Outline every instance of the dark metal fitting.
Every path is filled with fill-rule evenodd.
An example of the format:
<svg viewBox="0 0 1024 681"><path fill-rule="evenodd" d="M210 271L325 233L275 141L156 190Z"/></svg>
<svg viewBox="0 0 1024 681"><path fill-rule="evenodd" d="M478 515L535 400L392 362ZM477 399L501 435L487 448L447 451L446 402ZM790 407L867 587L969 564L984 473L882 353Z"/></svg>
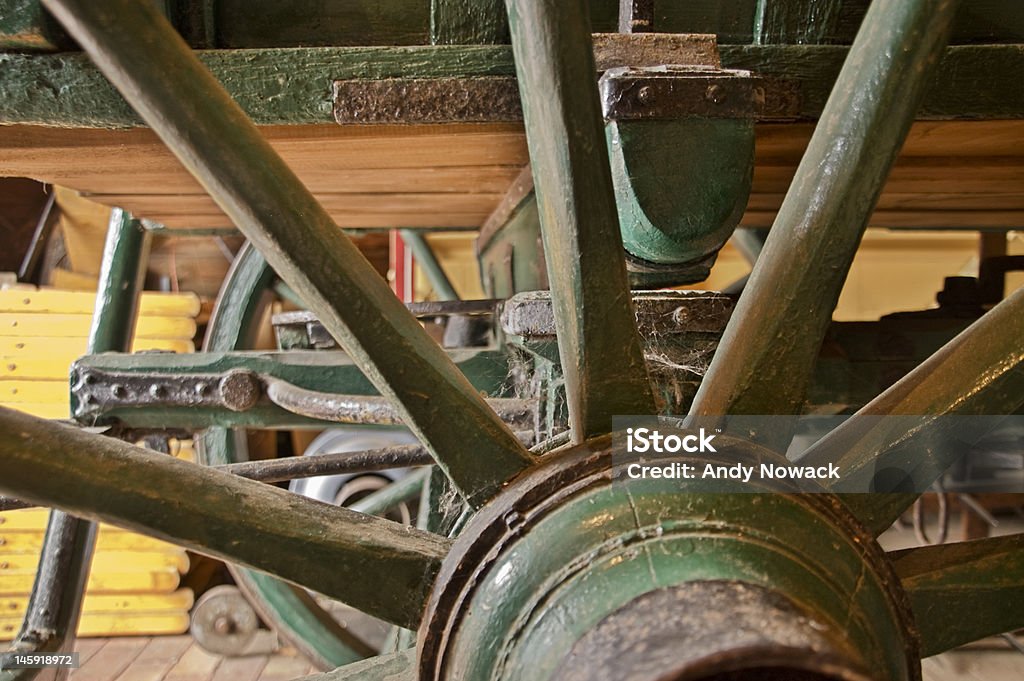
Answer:
<svg viewBox="0 0 1024 681"><path fill-rule="evenodd" d="M655 67L621 67L609 69L602 77L599 82L604 118L617 121L643 119L717 118L756 119L764 111L765 93L763 81L748 71L720 69L706 66L685 66L667 65Z"/></svg>

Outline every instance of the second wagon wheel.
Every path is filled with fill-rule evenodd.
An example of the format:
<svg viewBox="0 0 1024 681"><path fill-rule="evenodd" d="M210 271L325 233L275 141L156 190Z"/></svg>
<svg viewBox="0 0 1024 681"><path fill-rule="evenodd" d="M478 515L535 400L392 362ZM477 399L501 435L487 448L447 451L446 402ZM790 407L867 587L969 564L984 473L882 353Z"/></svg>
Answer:
<svg viewBox="0 0 1024 681"><path fill-rule="evenodd" d="M128 445L4 410L0 486L12 495L158 535L321 591L393 623L419 629L417 649L357 662L331 675L332 680L535 679L798 679L810 681L907 681L920 678L919 657L1024 625L1024 539L1021 535L885 554L874 540L918 495L913 493L858 495L770 493L756 486L721 495L663 480L613 485L612 415L656 413L633 317L595 91L585 7L583 1L508 0L509 13L546 250L574 442L544 458L529 454L402 306L164 21L145 2L44 0L51 10L345 348L430 451L475 514L454 541L164 458L152 458ZM947 38L956 4L945 0L877 0L869 11L766 245L692 407L691 416L718 419L727 414L798 414L816 353L849 264L930 71ZM913 453L918 483L948 466L947 453L913 445L936 431L944 414L1013 413L1024 398L1024 292L1015 293L860 412L921 417L916 428L895 434L856 419L834 431L807 455L856 472ZM776 421L742 439L722 437L721 449L738 460L779 461L788 430Z"/></svg>

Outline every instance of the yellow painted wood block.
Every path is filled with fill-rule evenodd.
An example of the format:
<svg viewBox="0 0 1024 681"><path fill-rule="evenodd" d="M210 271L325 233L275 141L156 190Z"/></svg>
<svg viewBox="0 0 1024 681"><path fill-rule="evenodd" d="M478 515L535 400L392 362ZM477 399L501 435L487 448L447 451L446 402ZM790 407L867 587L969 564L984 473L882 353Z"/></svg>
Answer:
<svg viewBox="0 0 1024 681"><path fill-rule="evenodd" d="M97 538L96 553L108 551L146 551L181 550L173 545L163 541L134 533L120 530L114 531L107 531L101 528ZM0 526L0 556L24 553L38 555L42 546L44 533L42 529L9 531Z"/></svg>
<svg viewBox="0 0 1024 681"><path fill-rule="evenodd" d="M99 613L188 611L194 603L194 596L191 589L182 588L168 594L86 594L83 603L83 614ZM22 617L27 607L29 596L0 596L0 617Z"/></svg>
<svg viewBox="0 0 1024 681"><path fill-rule="evenodd" d="M66 412L69 401L69 384L67 380L53 381L28 381L6 380L0 382L0 402L15 406L20 403L41 404L49 403L62 405Z"/></svg>
<svg viewBox="0 0 1024 681"><path fill-rule="evenodd" d="M0 336L29 337L85 337L90 331L92 314L30 314L0 313ZM196 333L196 325L193 319L181 317L141 317L136 321L135 338L191 340Z"/></svg>
<svg viewBox="0 0 1024 681"><path fill-rule="evenodd" d="M181 576L176 568L162 568L157 570L147 571L107 572L92 572L87 583L87 590L96 593L171 592L178 588ZM0 572L0 595L25 595L30 593L35 577L35 570L14 572Z"/></svg>
<svg viewBox="0 0 1024 681"><path fill-rule="evenodd" d="M0 336L0 358L48 358L55 363L59 363L68 366L74 361L85 354L87 350L87 339L85 335L77 337L42 337L28 338ZM194 343L190 340L156 338L152 339L136 338L132 346L133 353L144 350L164 350L182 353L195 352Z"/></svg>
<svg viewBox="0 0 1024 681"><path fill-rule="evenodd" d="M105 613L83 614L79 624L78 636L85 637L118 636L123 635L172 635L187 632L189 624L188 612L161 612ZM12 640L21 626L21 618L0 618L0 640Z"/></svg>
<svg viewBox="0 0 1024 681"><path fill-rule="evenodd" d="M0 290L0 312L40 314L39 313L76 314L93 315L95 302L95 294L91 292L48 289L29 291L21 289ZM195 318L201 310L201 300L193 293L167 293L145 292L140 295L139 312L140 317L182 317Z"/></svg>
<svg viewBox="0 0 1024 681"><path fill-rule="evenodd" d="M46 404L11 402L0 400L0 406L9 407L39 418L50 419L68 419L70 416L67 401L63 403L50 403Z"/></svg>
<svg viewBox="0 0 1024 681"><path fill-rule="evenodd" d="M91 570L99 573L130 572L134 571L145 572L172 567L182 574L187 573L190 563L187 553L182 549L171 549L162 551L96 551L93 556ZM0 574L7 572L36 571L38 562L38 555L30 553L10 554L0 553Z"/></svg>

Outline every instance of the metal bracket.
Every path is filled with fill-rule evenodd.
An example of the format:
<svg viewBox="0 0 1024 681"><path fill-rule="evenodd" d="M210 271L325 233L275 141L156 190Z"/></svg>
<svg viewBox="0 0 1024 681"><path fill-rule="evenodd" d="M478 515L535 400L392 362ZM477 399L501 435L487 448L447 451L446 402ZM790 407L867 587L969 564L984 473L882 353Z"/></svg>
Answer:
<svg viewBox="0 0 1024 681"><path fill-rule="evenodd" d="M764 111L765 93L763 81L748 71L721 69L703 66L686 66L666 65L651 67L618 67L606 71L599 84L605 120L676 119L688 117L757 119Z"/></svg>
<svg viewBox="0 0 1024 681"><path fill-rule="evenodd" d="M222 374L196 374L162 375L158 378L151 374L105 371L94 368L76 370L72 377L72 391L76 396L74 418L87 417L99 404L106 408L153 406L200 407L226 408L232 411L245 411L255 406L263 392L260 379L255 373L244 370L232 370Z"/></svg>

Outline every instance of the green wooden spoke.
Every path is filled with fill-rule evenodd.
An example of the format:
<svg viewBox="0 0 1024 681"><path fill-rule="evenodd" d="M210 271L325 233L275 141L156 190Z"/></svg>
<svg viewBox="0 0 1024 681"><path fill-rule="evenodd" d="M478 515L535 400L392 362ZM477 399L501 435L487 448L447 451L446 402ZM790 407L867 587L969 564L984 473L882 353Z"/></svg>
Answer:
<svg viewBox="0 0 1024 681"><path fill-rule="evenodd" d="M955 417L1013 414L1024 402L1024 289L1020 289L954 338L913 371L858 411L856 415L810 448L802 459L812 466L832 462L841 469L843 477L831 486L837 493L871 489L871 477L879 470L903 470L914 489L925 489L964 453L962 448L935 446L936 442L978 439L999 422L997 418L959 419ZM847 494L846 503L876 534L886 530L914 501L916 494Z"/></svg>
<svg viewBox="0 0 1024 681"><path fill-rule="evenodd" d="M887 175L913 119L917 106L949 35L958 3L941 0L876 0L871 7L845 63L767 240L692 406L691 414L714 417L735 414L800 414L817 354L851 263ZM756 440L784 450L792 434L788 427L774 427L756 433Z"/></svg>
<svg viewBox="0 0 1024 681"><path fill-rule="evenodd" d="M1024 627L1024 534L1014 535L953 544L915 548L890 554L896 570L910 599L921 639L921 652L923 657L937 654L972 641Z"/></svg>
<svg viewBox="0 0 1024 681"><path fill-rule="evenodd" d="M308 499L278 488L167 457L156 457L140 448L109 438L0 408L0 489L16 497L170 541L195 551L252 567L337 598L376 617L407 627L417 627L435 573L450 544L447 539L382 519ZM296 560L306 554L316 555L316 560Z"/></svg>
<svg viewBox="0 0 1024 681"><path fill-rule="evenodd" d="M591 45L588 12L584 0L506 0L542 230L545 256L553 298L561 365L564 373L570 421L575 442L610 430L614 414L651 414L655 409L631 302L597 90L594 84L595 67Z"/></svg>
<svg viewBox="0 0 1024 681"><path fill-rule="evenodd" d="M150 125L279 274L313 310L380 391L398 405L408 426L427 446L467 500L476 507L486 502L504 483L534 462L529 454L388 287L210 73L199 62L165 19L147 3L131 0L114 0L100 4L78 0L46 0L46 4ZM123 40L126 29L134 39Z"/></svg>

